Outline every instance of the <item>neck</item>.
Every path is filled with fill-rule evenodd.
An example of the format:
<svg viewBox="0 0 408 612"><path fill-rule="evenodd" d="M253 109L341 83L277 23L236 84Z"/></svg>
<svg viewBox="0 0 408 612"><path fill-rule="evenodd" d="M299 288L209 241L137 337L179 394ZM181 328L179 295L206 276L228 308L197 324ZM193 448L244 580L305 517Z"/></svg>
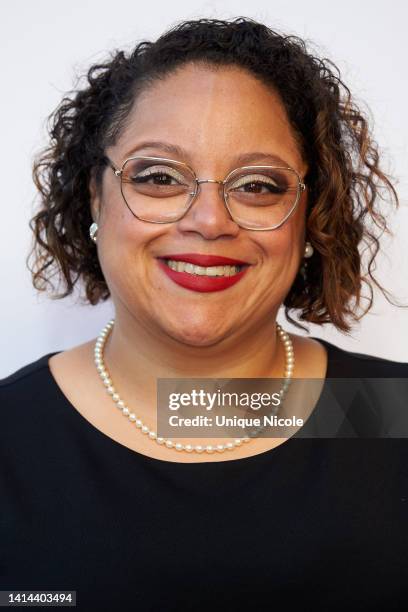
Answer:
<svg viewBox="0 0 408 612"><path fill-rule="evenodd" d="M228 339L209 346L190 346L168 336L159 335L145 326L126 311L116 309L114 326L110 333L104 348L104 358L105 364L120 395L127 398L137 398L137 402L150 403L155 400L157 378L255 378L282 377L285 366L285 352L276 331L275 315L272 315L255 329L245 329L231 335Z"/></svg>

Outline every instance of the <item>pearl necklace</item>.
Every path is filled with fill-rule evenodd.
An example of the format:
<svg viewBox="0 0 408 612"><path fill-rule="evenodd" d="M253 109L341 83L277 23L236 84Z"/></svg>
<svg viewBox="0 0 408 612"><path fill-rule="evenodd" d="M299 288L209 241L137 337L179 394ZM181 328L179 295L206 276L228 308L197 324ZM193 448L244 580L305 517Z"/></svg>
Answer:
<svg viewBox="0 0 408 612"><path fill-rule="evenodd" d="M231 442L215 445L197 445L176 443L169 439L162 437L158 437L155 431L146 426L133 412L131 412L119 395L114 387L108 371L104 363L103 355L104 347L108 336L114 324L114 319L111 319L98 336L94 350L95 362L97 370L108 393L117 407L141 432L160 445L164 445L177 451L195 452L200 453L204 452L211 453L215 451L222 452L226 450L233 450L241 445L251 441L251 437L238 438ZM276 323L277 333L283 343L285 352L285 363L284 382L279 392L282 400L286 393L290 384L294 367L294 352L292 343L289 336L278 323Z"/></svg>

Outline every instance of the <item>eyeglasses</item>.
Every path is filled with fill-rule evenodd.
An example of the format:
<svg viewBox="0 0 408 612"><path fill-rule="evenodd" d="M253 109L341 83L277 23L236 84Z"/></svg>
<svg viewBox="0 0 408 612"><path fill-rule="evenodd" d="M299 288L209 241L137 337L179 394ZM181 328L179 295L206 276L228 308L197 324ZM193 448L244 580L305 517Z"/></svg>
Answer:
<svg viewBox="0 0 408 612"><path fill-rule="evenodd" d="M233 170L222 180L198 179L190 166L183 162L157 157L135 156L125 160L121 168L117 169L110 159L106 157L106 161L120 181L121 193L126 204L133 215L140 220L155 223L170 223L180 220L192 206L200 191L202 183L218 183L223 189L223 200L232 219L242 228L260 231L277 229L288 219L295 209L306 186L296 171L290 167L270 166L245 166Z"/></svg>

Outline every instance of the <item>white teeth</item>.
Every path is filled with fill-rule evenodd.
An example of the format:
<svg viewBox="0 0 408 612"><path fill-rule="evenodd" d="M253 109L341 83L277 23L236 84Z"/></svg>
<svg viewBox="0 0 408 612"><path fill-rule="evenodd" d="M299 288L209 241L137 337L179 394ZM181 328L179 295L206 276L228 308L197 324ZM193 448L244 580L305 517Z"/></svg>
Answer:
<svg viewBox="0 0 408 612"><path fill-rule="evenodd" d="M231 276L237 274L240 270L240 266L233 266L229 265L221 266L214 266L204 267L195 265L188 262L177 261L171 260L165 260L167 265L173 270L180 272L186 272L192 274L198 275L215 276Z"/></svg>

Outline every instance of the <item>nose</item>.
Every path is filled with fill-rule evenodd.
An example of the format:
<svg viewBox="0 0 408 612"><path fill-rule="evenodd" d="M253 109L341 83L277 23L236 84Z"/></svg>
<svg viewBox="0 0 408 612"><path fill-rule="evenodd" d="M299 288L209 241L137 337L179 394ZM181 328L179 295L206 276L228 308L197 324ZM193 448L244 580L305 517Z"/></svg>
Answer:
<svg viewBox="0 0 408 612"><path fill-rule="evenodd" d="M196 195L189 209L182 219L178 221L178 227L181 232L197 232L207 239L215 239L221 236L226 236L235 237L239 232L239 227L231 217L225 205L223 194L222 182L209 179L207 180L199 180ZM202 187L202 183L212 183L207 185L207 184Z"/></svg>

